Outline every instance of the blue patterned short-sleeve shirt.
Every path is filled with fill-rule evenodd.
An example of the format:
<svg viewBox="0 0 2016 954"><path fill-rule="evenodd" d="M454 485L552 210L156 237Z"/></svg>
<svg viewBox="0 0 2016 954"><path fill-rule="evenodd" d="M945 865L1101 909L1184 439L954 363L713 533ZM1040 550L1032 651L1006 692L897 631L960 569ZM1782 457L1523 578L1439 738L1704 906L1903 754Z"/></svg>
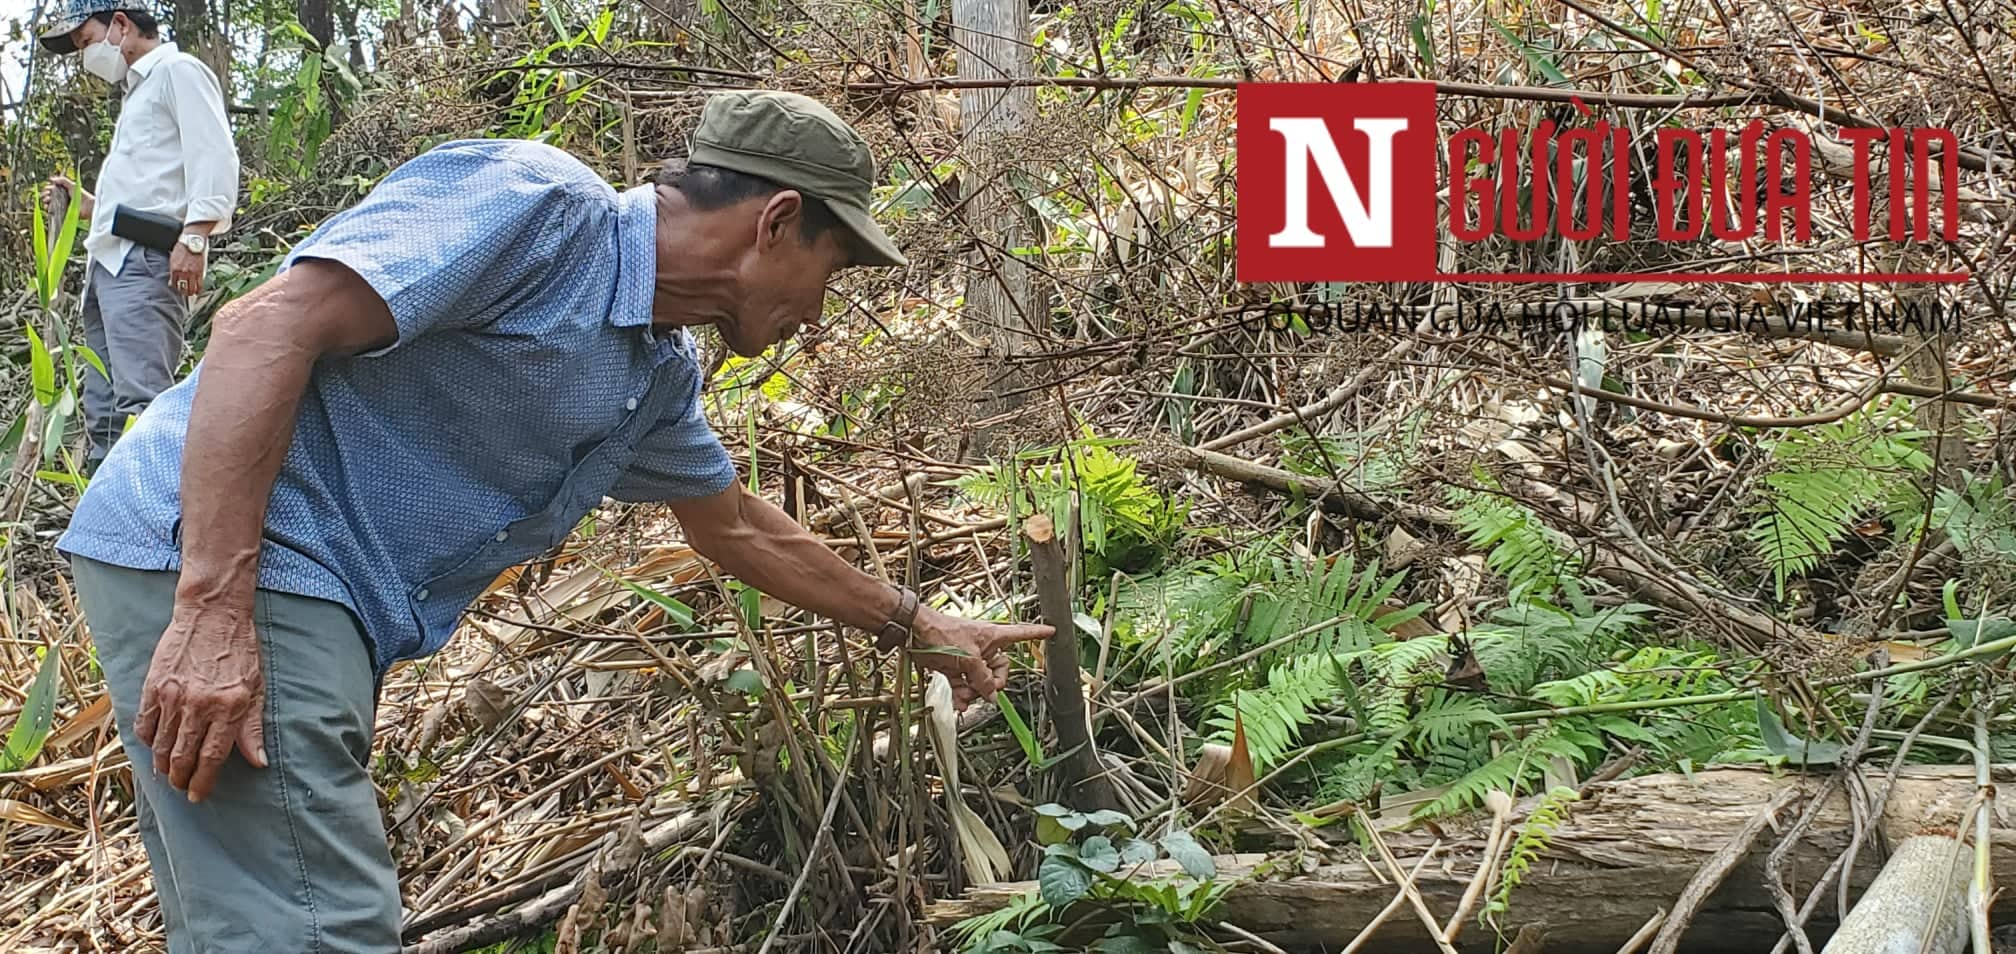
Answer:
<svg viewBox="0 0 2016 954"><path fill-rule="evenodd" d="M373 644L376 671L436 651L447 641L464 610L498 574L562 541L584 514L604 499L666 500L714 494L733 485L735 468L700 411L701 372L688 334L654 335L649 321L655 274L655 192L649 185L619 193L580 162L557 148L523 141L485 140L445 143L396 169L356 206L329 219L287 257L282 269L307 258L340 261L366 280L387 303L397 326L397 342L373 352L318 362L299 408L293 438L267 508L259 578L263 588L341 602L356 612ZM58 549L114 565L175 570L180 564L180 471L190 410L202 369L158 397L115 446L81 500Z"/></svg>

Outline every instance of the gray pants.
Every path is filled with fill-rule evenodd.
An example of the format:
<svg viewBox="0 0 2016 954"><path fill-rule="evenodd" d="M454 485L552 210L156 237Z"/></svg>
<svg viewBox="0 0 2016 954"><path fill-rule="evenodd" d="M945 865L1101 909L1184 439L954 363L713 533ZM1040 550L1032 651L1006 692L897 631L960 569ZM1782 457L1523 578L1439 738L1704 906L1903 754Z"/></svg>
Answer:
<svg viewBox="0 0 2016 954"><path fill-rule="evenodd" d="M187 309L186 299L170 287L169 253L134 244L116 276L97 262L90 265L82 302L82 322L88 346L99 356L111 377L109 381L87 362L80 362L84 376L83 408L90 445L87 465L93 472L122 434L128 415L139 415L158 394L171 386L182 356Z"/></svg>
<svg viewBox="0 0 2016 954"><path fill-rule="evenodd" d="M116 725L132 766L138 822L157 887L171 954L385 954L398 951L402 904L369 767L376 692L363 631L352 614L340 604L259 589L253 616L265 674L264 739L269 767L254 769L234 748L209 799L193 804L153 769L153 753L134 734L134 721L156 645L172 616L177 573L132 570L73 556L73 576L112 698Z"/></svg>

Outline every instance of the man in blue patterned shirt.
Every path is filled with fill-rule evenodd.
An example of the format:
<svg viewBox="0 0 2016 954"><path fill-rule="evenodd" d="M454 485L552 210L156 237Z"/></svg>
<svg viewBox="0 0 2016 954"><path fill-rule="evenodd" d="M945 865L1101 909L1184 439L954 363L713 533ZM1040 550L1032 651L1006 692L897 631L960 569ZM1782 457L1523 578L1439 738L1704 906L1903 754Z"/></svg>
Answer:
<svg viewBox="0 0 2016 954"><path fill-rule="evenodd" d="M747 492L700 409L701 373L686 326L712 324L735 352L753 357L819 319L826 281L839 267L905 263L868 211L874 163L860 135L815 101L791 93L718 93L704 108L686 168L659 184L618 192L562 150L523 141L449 142L404 165L293 250L277 277L221 311L197 373L160 396L113 449L62 537L112 696L172 952L396 952L402 908L368 767L377 686L390 665L439 650L466 608L502 570L551 549L602 499L668 501L694 548L749 584L807 610L877 633L880 647L915 646L920 664L947 672L963 704L1004 684L1008 643L1050 636L1049 627L999 625L956 619L854 569L773 505Z"/></svg>

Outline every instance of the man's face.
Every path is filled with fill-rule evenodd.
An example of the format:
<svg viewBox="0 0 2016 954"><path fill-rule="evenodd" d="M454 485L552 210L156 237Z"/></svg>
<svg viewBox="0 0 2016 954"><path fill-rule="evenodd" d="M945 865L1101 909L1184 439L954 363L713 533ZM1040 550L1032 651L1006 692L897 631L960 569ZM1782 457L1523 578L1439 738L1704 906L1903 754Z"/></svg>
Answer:
<svg viewBox="0 0 2016 954"><path fill-rule="evenodd" d="M832 274L847 263L847 256L837 232L830 230L811 243L802 238L803 201L797 192L788 190L767 199L755 221L756 239L738 267L741 294L730 315L714 322L727 345L740 356L754 357L805 328L818 331L826 286Z"/></svg>
<svg viewBox="0 0 2016 954"><path fill-rule="evenodd" d="M71 39L77 50L82 51L111 37L112 41L122 46L135 34L133 26L123 13L114 13L109 24L94 19L88 20L71 32Z"/></svg>

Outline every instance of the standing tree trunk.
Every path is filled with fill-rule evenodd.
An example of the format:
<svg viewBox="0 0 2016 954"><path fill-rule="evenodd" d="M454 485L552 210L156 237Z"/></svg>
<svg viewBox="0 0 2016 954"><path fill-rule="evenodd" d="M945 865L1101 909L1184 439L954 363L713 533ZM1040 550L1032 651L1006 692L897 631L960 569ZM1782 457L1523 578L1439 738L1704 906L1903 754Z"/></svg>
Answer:
<svg viewBox="0 0 2016 954"><path fill-rule="evenodd" d="M302 26L315 40L320 50L327 50L334 38L334 22L328 0L296 0L296 17Z"/></svg>
<svg viewBox="0 0 2016 954"><path fill-rule="evenodd" d="M1005 89L972 89L961 93L960 108L967 163L962 177L973 194L964 207L977 246L966 291L964 317L967 328L990 337L995 362L990 398L983 403L982 416L996 416L1022 404L1026 396L1015 393L1031 376L1008 360L1036 350L1035 336L1040 328L1030 267L1008 250L1033 244L1021 200L1008 178L1014 171L1014 141L1034 115L1034 90L1029 87ZM979 80L1028 77L1032 73L1028 0L953 0L953 40L960 79ZM972 458L985 458L992 442L986 428L974 434L967 450Z"/></svg>
<svg viewBox="0 0 2016 954"><path fill-rule="evenodd" d="M215 74L227 103L231 100L230 50L228 39L211 19L207 0L175 0L170 20L171 37L180 49L197 57Z"/></svg>
<svg viewBox="0 0 2016 954"><path fill-rule="evenodd" d="M348 43L347 59L352 71L361 75L368 68L364 52L365 39L358 23L358 2L343 3L342 10L342 18Z"/></svg>

